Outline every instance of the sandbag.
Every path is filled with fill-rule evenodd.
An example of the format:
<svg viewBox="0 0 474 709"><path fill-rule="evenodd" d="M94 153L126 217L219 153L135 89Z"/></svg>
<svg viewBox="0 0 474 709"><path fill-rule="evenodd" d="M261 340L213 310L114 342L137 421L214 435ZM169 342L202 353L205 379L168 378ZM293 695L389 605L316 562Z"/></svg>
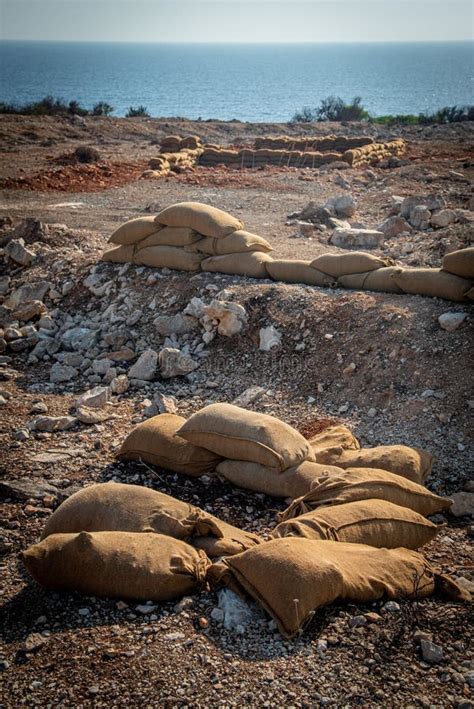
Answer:
<svg viewBox="0 0 474 709"><path fill-rule="evenodd" d="M230 460L223 460L216 468L217 473L233 484L243 488L266 494L270 496L282 498L295 498L306 494L311 488L312 484L323 476L339 475L344 474L343 468L327 465L322 465L309 461L304 462L289 468L283 472L279 472L272 468L248 461Z"/></svg>
<svg viewBox="0 0 474 709"><path fill-rule="evenodd" d="M21 559L29 572L39 584L48 589L58 591L75 591L88 595L103 597L131 598L141 600L165 601L195 592L203 585L210 562L204 552L196 549L182 541L163 535L151 533L109 532L89 532L83 531L77 534L54 534L29 548L21 554Z"/></svg>
<svg viewBox="0 0 474 709"><path fill-rule="evenodd" d="M158 245L142 248L135 253L134 262L139 265L144 265L157 268L162 268L166 267L174 270L195 271L199 271L202 258L199 254L190 253L181 248L170 246L162 246Z"/></svg>
<svg viewBox="0 0 474 709"><path fill-rule="evenodd" d="M342 276L338 278L337 285L344 288L364 290L369 290L379 292L395 293L399 294L403 293L402 289L397 285L392 276L402 270L394 266L389 266L375 270L362 273L356 273Z"/></svg>
<svg viewBox="0 0 474 709"><path fill-rule="evenodd" d="M120 246L117 246L106 251L100 256L102 261L117 263L127 263L133 261L133 257L136 247L133 245L124 245Z"/></svg>
<svg viewBox="0 0 474 709"><path fill-rule="evenodd" d="M205 259L201 262L201 267L203 271L222 273L232 275L238 275L256 278L268 278L267 271L265 267L268 262L272 260L266 253L256 252L232 254L227 255L210 257Z"/></svg>
<svg viewBox="0 0 474 709"><path fill-rule="evenodd" d="M147 216L132 219L123 224L115 230L109 238L109 242L120 245L126 245L135 244L154 233L160 230L161 226L155 220L153 216Z"/></svg>
<svg viewBox="0 0 474 709"><path fill-rule="evenodd" d="M281 633L290 639L311 619L317 609L335 601L347 601L355 603L372 602L384 597L389 599L406 598L421 598L431 595L435 589L435 572L424 558L416 552L403 549L379 549L364 545L291 537L275 539L213 565L208 572L208 580L215 585L225 585L244 590L259 603L275 620ZM466 598L468 594L456 587L459 596Z"/></svg>
<svg viewBox="0 0 474 709"><path fill-rule="evenodd" d="M440 269L420 268L414 268L410 269L403 269L392 276L397 286L401 288L404 293L409 294L416 294L425 296L436 297L459 302L466 300L466 295L472 285L470 281L461 277Z"/></svg>
<svg viewBox="0 0 474 709"><path fill-rule="evenodd" d="M63 533L118 531L141 533L152 532L184 540L197 548L202 549L211 557L234 554L249 548L260 541L257 535L241 530L190 504L154 490L141 486L110 482L90 486L76 493L63 502L47 521L41 537L43 540L52 534Z"/></svg>
<svg viewBox="0 0 474 709"><path fill-rule="evenodd" d="M205 236L216 238L224 237L233 232L243 228L243 223L231 215L220 209L204 204L197 202L181 202L173 205L163 210L155 217L155 221L159 224L175 227L188 227Z"/></svg>
<svg viewBox="0 0 474 709"><path fill-rule="evenodd" d="M438 532L437 526L413 510L379 499L366 499L312 510L296 518L281 522L271 533L272 537L300 536L306 538L365 544L375 547L417 549L433 540Z"/></svg>
<svg viewBox="0 0 474 709"><path fill-rule="evenodd" d="M319 451L334 447L339 446L346 450L359 450L361 447L359 442L350 430L345 425L339 425L330 426L319 433L314 435L308 439L312 449L316 455Z"/></svg>
<svg viewBox="0 0 474 709"><path fill-rule="evenodd" d="M199 252L210 255L226 255L234 253L257 252L262 252L266 253L273 250L270 244L263 238L257 235L242 230L238 230L227 236L217 239L209 237L204 238L189 247L189 250Z"/></svg>
<svg viewBox="0 0 474 709"><path fill-rule="evenodd" d="M173 414L162 414L150 418L136 426L128 435L123 442L116 458L122 460L142 460L160 467L191 476L198 476L213 470L222 458L206 449L192 443L176 434L186 421L183 417Z"/></svg>
<svg viewBox="0 0 474 709"><path fill-rule="evenodd" d="M338 466L345 469L350 468L375 468L388 471L418 483L423 483L432 470L433 459L432 455L422 449L409 447L404 445L393 445L389 446L379 446L371 448L363 448L357 451L353 450L345 450L341 447L330 448L316 453L316 462Z"/></svg>
<svg viewBox="0 0 474 709"><path fill-rule="evenodd" d="M152 246L157 246L162 245L166 246L183 247L202 240L202 236L191 229L183 227L165 227L139 242L139 249Z"/></svg>
<svg viewBox="0 0 474 709"><path fill-rule="evenodd" d="M345 275L371 271L391 265L393 262L391 259L381 258L368 253L353 251L355 252L340 254L324 254L319 256L311 262L311 267L337 278Z"/></svg>
<svg viewBox="0 0 474 709"><path fill-rule="evenodd" d="M255 412L228 403L216 403L205 407L190 417L177 432L179 436L196 445L207 449L224 458L250 461L282 471L305 460L314 460L314 455L308 443L300 433L284 422L272 416Z"/></svg>
<svg viewBox="0 0 474 709"><path fill-rule="evenodd" d="M306 513L314 509L369 499L380 499L412 510L424 516L432 515L448 510L453 502L448 498L435 495L425 487L401 476L380 469L362 468L349 468L338 474L326 474L313 481L310 491L303 496L294 500L288 508L276 516L279 522L285 521Z"/></svg>
<svg viewBox="0 0 474 709"><path fill-rule="evenodd" d="M442 270L470 280L474 280L474 247L469 247L464 249L452 252L447 254L443 257Z"/></svg>
<svg viewBox="0 0 474 709"><path fill-rule="evenodd" d="M301 283L309 285L322 286L330 286L335 284L335 279L320 271L311 267L311 261L278 259L267 263L266 268L269 276L274 280L289 283Z"/></svg>

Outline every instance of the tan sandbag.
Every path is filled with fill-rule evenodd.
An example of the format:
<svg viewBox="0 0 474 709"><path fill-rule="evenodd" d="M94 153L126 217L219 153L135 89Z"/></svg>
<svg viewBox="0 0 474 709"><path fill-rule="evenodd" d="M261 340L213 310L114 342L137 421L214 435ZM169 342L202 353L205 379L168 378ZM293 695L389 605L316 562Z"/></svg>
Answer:
<svg viewBox="0 0 474 709"><path fill-rule="evenodd" d="M117 263L128 263L133 261L133 257L136 247L133 245L124 245L120 246L117 246L106 251L100 256L102 261Z"/></svg>
<svg viewBox="0 0 474 709"><path fill-rule="evenodd" d="M361 447L359 442L351 431L345 425L337 424L329 427L308 439L312 449L316 455L321 451L338 446L348 450L359 450Z"/></svg>
<svg viewBox="0 0 474 709"><path fill-rule="evenodd" d="M191 229L184 227L163 227L163 228L141 241L138 246L139 249L152 246L157 246L161 245L165 246L184 247L199 241L202 240L202 236Z"/></svg>
<svg viewBox="0 0 474 709"><path fill-rule="evenodd" d="M250 461L282 471L305 460L314 460L314 455L308 443L300 433L284 422L272 416L252 411L228 403L216 403L205 407L190 417L177 432L179 436L196 445L207 449L224 458Z"/></svg>
<svg viewBox="0 0 474 709"><path fill-rule="evenodd" d="M464 249L452 252L443 256L442 270L473 281L474 279L474 247L469 247Z"/></svg>
<svg viewBox="0 0 474 709"><path fill-rule="evenodd" d="M210 255L225 255L234 253L257 252L262 252L266 253L273 250L270 244L263 238L257 235L242 230L238 230L227 236L217 239L207 237L202 239L190 247L190 251L195 251Z"/></svg>
<svg viewBox="0 0 474 709"><path fill-rule="evenodd" d="M150 246L139 250L135 253L134 262L139 265L144 265L157 268L162 268L166 267L174 270L195 271L200 270L200 266L202 259L202 255L190 253L181 248L170 246Z"/></svg>
<svg viewBox="0 0 474 709"><path fill-rule="evenodd" d="M222 273L232 275L238 275L256 278L267 278L268 276L265 265L273 259L265 253L257 252L246 253L232 254L220 256L215 256L204 259L201 263L201 267L203 271Z"/></svg>
<svg viewBox="0 0 474 709"><path fill-rule="evenodd" d="M173 414L163 414L149 418L136 426L125 439L117 455L118 460L142 460L160 467L195 477L213 470L222 458L206 449L193 444L176 434L186 421L183 417Z"/></svg>
<svg viewBox="0 0 474 709"><path fill-rule="evenodd" d="M435 572L428 563L419 553L403 549L380 549L364 545L290 537L282 539L275 539L213 565L208 572L210 583L239 587L260 603L276 622L281 633L287 637L292 637L311 619L318 608L336 601L347 601L355 603L373 602L384 597L389 599L406 598L421 598L431 595L435 589ZM467 598L467 594L456 587L459 595Z"/></svg>
<svg viewBox="0 0 474 709"><path fill-rule="evenodd" d="M289 283L301 283L309 285L322 286L327 286L335 285L335 279L320 271L311 267L311 261L297 260L278 259L267 263L266 268L269 276L274 280Z"/></svg>
<svg viewBox="0 0 474 709"><path fill-rule="evenodd" d="M467 299L466 295L473 284L468 280L443 270L426 268L413 268L411 269L403 269L392 276L397 286L401 288L404 293L443 298L443 299L461 302Z"/></svg>
<svg viewBox="0 0 474 709"><path fill-rule="evenodd" d="M135 244L154 233L160 230L161 226L155 220L154 216L147 216L132 219L123 224L115 230L109 238L109 242L120 245L126 245Z"/></svg>
<svg viewBox="0 0 474 709"><path fill-rule="evenodd" d="M353 251L355 252L340 254L324 254L319 256L311 262L311 267L329 275L338 278L345 275L371 271L394 264L391 259L381 258L368 253Z"/></svg>
<svg viewBox="0 0 474 709"><path fill-rule="evenodd" d="M313 483L323 476L339 475L344 474L343 468L327 465L322 465L309 461L304 462L289 468L283 472L279 472L272 468L253 462L234 460L223 460L216 468L217 473L233 484L243 488L266 494L270 496L282 498L293 498L303 496L310 490Z"/></svg>
<svg viewBox="0 0 474 709"><path fill-rule="evenodd" d="M57 591L74 591L93 596L127 598L142 600L165 601L195 592L203 585L210 562L204 552L196 549L182 541L163 535L152 533L106 532L89 532L83 531L77 534L54 534L23 552L21 558L29 573L45 588Z"/></svg>
<svg viewBox="0 0 474 709"><path fill-rule="evenodd" d="M216 238L221 238L235 231L243 228L243 223L231 215L220 209L204 204L197 202L181 202L173 205L163 210L155 217L155 221L159 224L175 227L188 227L205 236Z"/></svg>
<svg viewBox="0 0 474 709"><path fill-rule="evenodd" d="M379 446L371 448L363 448L357 451L351 450L345 450L341 447L329 448L316 454L317 463L325 463L343 468L375 468L388 471L418 483L423 483L432 470L433 456L424 450L403 445L393 445L389 446Z"/></svg>
<svg viewBox="0 0 474 709"><path fill-rule="evenodd" d="M428 516L448 510L452 504L452 500L434 494L425 487L401 476L380 469L350 468L338 474L326 474L313 481L310 491L303 496L294 500L288 508L276 516L279 522L295 518L314 509L369 499L380 499L412 510L424 516Z"/></svg>
<svg viewBox="0 0 474 709"><path fill-rule="evenodd" d="M260 538L256 535L239 529L190 504L154 490L141 486L110 482L90 486L76 493L63 502L47 521L41 537L43 539L53 534L66 533L111 531L142 532L153 532L184 540L196 547L204 550L211 558L238 553L260 542Z"/></svg>
<svg viewBox="0 0 474 709"><path fill-rule="evenodd" d="M400 272L400 268L393 266L389 266L370 271L346 275L339 277L337 281L337 286L345 288L363 290L369 290L379 292L384 292L401 294L403 292L393 279L392 276Z"/></svg>
<svg viewBox="0 0 474 709"><path fill-rule="evenodd" d="M271 537L301 536L306 538L365 544L375 547L417 549L433 540L438 532L437 526L413 510L379 499L366 499L312 510L296 518L281 522L272 532Z"/></svg>

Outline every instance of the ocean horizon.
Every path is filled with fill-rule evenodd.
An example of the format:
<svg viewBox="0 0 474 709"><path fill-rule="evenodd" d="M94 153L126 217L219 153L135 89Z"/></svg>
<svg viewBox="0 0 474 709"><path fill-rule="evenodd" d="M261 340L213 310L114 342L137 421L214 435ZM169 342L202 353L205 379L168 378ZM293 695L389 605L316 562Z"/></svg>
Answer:
<svg viewBox="0 0 474 709"><path fill-rule="evenodd" d="M76 100L88 108L103 100L115 107L114 115L123 116L130 106L144 105L152 116L251 121L282 122L290 120L295 112L305 106L316 107L326 96L337 95L346 100L361 96L364 107L374 115L432 112L445 106L472 104L474 91L474 41L457 42L289 43L155 43L28 41L0 41L0 102L23 104L51 95L68 101Z"/></svg>

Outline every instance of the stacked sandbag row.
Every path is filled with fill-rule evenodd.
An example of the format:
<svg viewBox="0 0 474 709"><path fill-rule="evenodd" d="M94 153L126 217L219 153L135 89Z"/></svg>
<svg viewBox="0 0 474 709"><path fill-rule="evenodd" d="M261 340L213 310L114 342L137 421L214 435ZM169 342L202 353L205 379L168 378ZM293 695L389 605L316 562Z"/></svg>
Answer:
<svg viewBox="0 0 474 709"><path fill-rule="evenodd" d="M150 169L143 172L141 177L145 178L158 177L162 177L167 175L171 172L194 167L199 157L202 153L202 148L184 148L175 152L163 152L157 157L150 159L149 164Z"/></svg>
<svg viewBox="0 0 474 709"><path fill-rule="evenodd" d="M264 238L243 230L243 223L226 212L207 205L193 202L175 204L159 213L156 217L143 217L131 220L119 227L110 237L109 242L117 246L103 253L102 260L122 263L127 262L159 268L166 267L172 269L190 271L204 271L243 275L259 278L268 277L264 264L271 259L268 254L273 248Z"/></svg>
<svg viewBox="0 0 474 709"><path fill-rule="evenodd" d="M199 136L193 135L187 136L183 138L179 136L171 135L163 138L160 142L160 153L176 153L184 149L189 149L194 150L202 148L201 140Z"/></svg>
<svg viewBox="0 0 474 709"><path fill-rule="evenodd" d="M353 167L358 167L375 163L386 158L402 155L406 149L406 143L402 138L383 143L375 143L364 145L358 148L348 149L342 154L341 159Z"/></svg>
<svg viewBox="0 0 474 709"><path fill-rule="evenodd" d="M374 143L374 139L368 136L340 136L332 135L321 137L311 137L299 138L284 135L275 137L266 136L255 139L254 144L255 149L269 148L273 150L287 150L318 151L322 152L329 151L343 152L349 149L356 148Z"/></svg>
<svg viewBox="0 0 474 709"><path fill-rule="evenodd" d="M240 168L256 168L268 165L274 165L280 167L310 167L315 168L341 159L341 154L334 152L327 153L315 152L305 152L293 150L262 149L254 150L248 148L237 150L205 147L199 159L199 165L210 166L223 165Z"/></svg>

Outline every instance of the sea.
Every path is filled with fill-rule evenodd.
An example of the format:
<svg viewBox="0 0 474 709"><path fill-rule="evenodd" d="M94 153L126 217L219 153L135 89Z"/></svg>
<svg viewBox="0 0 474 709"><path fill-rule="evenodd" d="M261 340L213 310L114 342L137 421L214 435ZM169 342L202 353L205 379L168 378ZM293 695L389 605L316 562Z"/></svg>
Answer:
<svg viewBox="0 0 474 709"><path fill-rule="evenodd" d="M159 44L4 41L0 43L0 102L23 104L51 95L68 101L77 100L88 109L101 100L114 106L114 115L124 116L130 106L145 106L150 115L158 117L183 117L191 119L235 119L252 122L282 122L290 120L295 112L305 106L313 108L328 96L336 95L347 101L360 95L364 106L374 115L432 112L444 106L474 104L474 42L330 44Z"/></svg>

